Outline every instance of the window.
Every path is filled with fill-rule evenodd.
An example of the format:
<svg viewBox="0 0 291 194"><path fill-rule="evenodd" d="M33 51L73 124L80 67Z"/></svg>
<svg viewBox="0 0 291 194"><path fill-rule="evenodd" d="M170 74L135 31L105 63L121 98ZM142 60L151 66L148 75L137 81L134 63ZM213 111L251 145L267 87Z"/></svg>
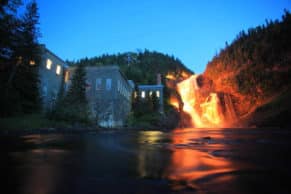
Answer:
<svg viewBox="0 0 291 194"><path fill-rule="evenodd" d="M144 98L145 98L145 91L142 91L141 93L141 97Z"/></svg>
<svg viewBox="0 0 291 194"><path fill-rule="evenodd" d="M97 78L96 81L96 90L101 90L102 82L101 78Z"/></svg>
<svg viewBox="0 0 291 194"><path fill-rule="evenodd" d="M29 63L32 67L33 66L35 65L35 61L34 60L30 60Z"/></svg>
<svg viewBox="0 0 291 194"><path fill-rule="evenodd" d="M52 65L52 61L49 59L47 59L46 64L46 68L50 70Z"/></svg>
<svg viewBox="0 0 291 194"><path fill-rule="evenodd" d="M86 85L86 92L90 90L91 88L91 82L88 80L87 79L85 83Z"/></svg>
<svg viewBox="0 0 291 194"><path fill-rule="evenodd" d="M149 94L149 96L152 96L152 93L154 92L150 91Z"/></svg>
<svg viewBox="0 0 291 194"><path fill-rule="evenodd" d="M120 80L118 80L118 84L117 89L119 93L121 89L120 90L121 83L120 85Z"/></svg>
<svg viewBox="0 0 291 194"><path fill-rule="evenodd" d="M60 75L61 71L61 66L59 65L57 65L56 70L56 74L59 75Z"/></svg>
<svg viewBox="0 0 291 194"><path fill-rule="evenodd" d="M68 70L65 72L65 82L68 82L69 80L70 74Z"/></svg>
<svg viewBox="0 0 291 194"><path fill-rule="evenodd" d="M106 78L106 90L111 90L112 79L108 78L107 80Z"/></svg>
<svg viewBox="0 0 291 194"><path fill-rule="evenodd" d="M159 99L160 95L160 91L156 91L156 95Z"/></svg>

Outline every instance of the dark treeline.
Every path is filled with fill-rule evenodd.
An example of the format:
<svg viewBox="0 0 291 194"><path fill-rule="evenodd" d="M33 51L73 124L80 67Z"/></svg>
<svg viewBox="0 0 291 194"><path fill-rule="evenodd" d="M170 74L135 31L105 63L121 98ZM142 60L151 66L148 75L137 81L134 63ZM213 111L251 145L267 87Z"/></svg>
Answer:
<svg viewBox="0 0 291 194"><path fill-rule="evenodd" d="M258 104L269 98L279 92L290 86L291 76L291 14L286 10L280 21L279 20L271 21L267 20L265 24L255 28L251 28L246 32L242 30L230 45L226 43L225 48L217 55L213 59L208 65L204 74L213 80L216 85L217 90L232 90L230 91L225 91L240 96L249 97L242 99L251 101L251 104Z"/></svg>
<svg viewBox="0 0 291 194"><path fill-rule="evenodd" d="M32 1L24 5L21 0L14 0L8 1L0 1L0 89L1 93L0 98L0 116L9 116L18 114L35 112L40 109L40 99L38 87L38 72L37 65L40 60L37 38L39 37L38 24L38 20L39 18L37 5L35 1ZM25 6L25 9L23 13L19 13L20 8Z"/></svg>
<svg viewBox="0 0 291 194"><path fill-rule="evenodd" d="M125 74L127 78L132 80L138 84L156 84L156 75L159 73L165 76L169 72L176 73L177 77L182 71L184 71L192 73L181 61L173 56L171 56L154 51L144 50L145 51L133 52L129 52L109 55L105 54L101 56L95 57L89 59L87 58L81 59L75 62L69 62L70 65L79 65L79 64L87 66L118 65L121 69L121 71Z"/></svg>

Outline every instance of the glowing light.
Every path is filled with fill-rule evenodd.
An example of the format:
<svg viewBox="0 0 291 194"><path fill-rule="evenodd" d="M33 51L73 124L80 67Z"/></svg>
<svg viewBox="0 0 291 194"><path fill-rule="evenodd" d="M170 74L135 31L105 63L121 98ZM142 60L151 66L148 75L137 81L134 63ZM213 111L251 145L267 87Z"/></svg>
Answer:
<svg viewBox="0 0 291 194"><path fill-rule="evenodd" d="M166 78L172 80L176 80L176 78L172 73L168 73L166 76Z"/></svg>
<svg viewBox="0 0 291 194"><path fill-rule="evenodd" d="M145 91L142 91L141 93L141 97L144 98L145 98Z"/></svg>
<svg viewBox="0 0 291 194"><path fill-rule="evenodd" d="M50 70L52 65L52 61L49 59L47 59L46 64L46 68Z"/></svg>
<svg viewBox="0 0 291 194"><path fill-rule="evenodd" d="M183 78L187 78L191 75L190 74L183 71L181 75L182 75Z"/></svg>
<svg viewBox="0 0 291 194"><path fill-rule="evenodd" d="M171 97L169 102L171 102L169 103L177 109L179 109L179 102L176 98L172 97Z"/></svg>
<svg viewBox="0 0 291 194"><path fill-rule="evenodd" d="M35 65L35 61L34 60L30 60L29 63L32 67L33 66Z"/></svg>
<svg viewBox="0 0 291 194"><path fill-rule="evenodd" d="M68 82L70 77L70 73L71 72L67 71L65 73L65 82Z"/></svg>
<svg viewBox="0 0 291 194"><path fill-rule="evenodd" d="M61 66L59 65L57 65L56 72L57 75L60 75L61 71Z"/></svg>
<svg viewBox="0 0 291 194"><path fill-rule="evenodd" d="M156 95L159 99L160 95L160 91L156 91Z"/></svg>

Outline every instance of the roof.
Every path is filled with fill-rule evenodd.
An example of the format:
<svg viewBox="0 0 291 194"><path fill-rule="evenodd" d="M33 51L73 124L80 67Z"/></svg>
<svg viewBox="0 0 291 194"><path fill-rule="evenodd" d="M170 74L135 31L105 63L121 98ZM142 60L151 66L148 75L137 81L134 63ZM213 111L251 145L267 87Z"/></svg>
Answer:
<svg viewBox="0 0 291 194"><path fill-rule="evenodd" d="M108 66L86 66L86 69L90 69L103 70L120 70L120 68L116 65L112 65Z"/></svg>
<svg viewBox="0 0 291 194"><path fill-rule="evenodd" d="M47 48L45 48L47 47L43 44L39 46L43 49L44 49L44 51L50 54L62 62L64 64L60 64L64 67L67 68L68 66L65 61L51 51Z"/></svg>
<svg viewBox="0 0 291 194"><path fill-rule="evenodd" d="M138 85L138 88L141 89L160 89L164 87L163 85Z"/></svg>

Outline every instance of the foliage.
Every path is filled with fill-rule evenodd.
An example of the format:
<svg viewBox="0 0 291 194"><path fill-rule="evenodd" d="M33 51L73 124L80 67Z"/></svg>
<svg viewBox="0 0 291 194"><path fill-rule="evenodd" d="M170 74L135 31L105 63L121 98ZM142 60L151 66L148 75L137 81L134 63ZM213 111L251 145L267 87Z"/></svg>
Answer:
<svg viewBox="0 0 291 194"><path fill-rule="evenodd" d="M13 117L5 118L0 118L0 125L2 130L21 130L25 129L29 130L34 129L48 128L55 127L60 127L60 128L64 127L68 127L71 126L67 123L66 122L54 121L47 119L44 115L40 114L28 114L24 115L21 115Z"/></svg>
<svg viewBox="0 0 291 194"><path fill-rule="evenodd" d="M251 126L255 125L259 127L271 126L282 127L282 128L291 126L291 119L290 121L291 113L291 104L290 100L291 96L291 87L290 87L285 91L283 92L279 95L272 101L257 108L249 117L251 118L247 120L247 125Z"/></svg>
<svg viewBox="0 0 291 194"><path fill-rule="evenodd" d="M67 93L64 96L63 85L61 88L59 92L58 97L55 108L54 107L53 111L49 114L52 119L68 121L76 123L89 123L90 121L90 114L88 104L88 102L86 98L86 74L84 66L80 65L78 65L73 75L71 84Z"/></svg>
<svg viewBox="0 0 291 194"><path fill-rule="evenodd" d="M29 2L26 6L24 14L20 17L18 11L22 3L20 0L15 0L11 1L1 1L0 16L0 37L6 37L0 39L0 89L3 93L0 98L1 107L0 116L9 116L17 114L34 112L40 109L40 102L38 72L38 68L37 64L39 63L40 59L39 49L37 39L39 37L38 28L38 20L39 18L37 5L35 1Z"/></svg>
<svg viewBox="0 0 291 194"><path fill-rule="evenodd" d="M179 59L172 56L167 55L154 51L145 50L138 52L133 52L121 53L110 55L105 54L101 56L88 59L88 58L81 59L75 62L72 61L68 63L73 66L76 65L95 66L118 65L123 73L128 79L132 80L137 84L156 84L156 75L159 73L164 76L170 72L177 74L177 75L183 71L188 72L192 74L191 70L185 67Z"/></svg>
<svg viewBox="0 0 291 194"><path fill-rule="evenodd" d="M243 31L238 34L234 41L230 44L226 44L225 48L209 62L204 75L212 79L216 87L216 90L230 93L240 97L240 107L244 108L247 111L253 108L243 105L247 101L253 102L249 105L254 106L260 104L271 97L278 92L283 90L290 85L291 77L291 35L291 15L287 10L280 21L266 21L266 24L255 28L250 28L247 32Z"/></svg>

